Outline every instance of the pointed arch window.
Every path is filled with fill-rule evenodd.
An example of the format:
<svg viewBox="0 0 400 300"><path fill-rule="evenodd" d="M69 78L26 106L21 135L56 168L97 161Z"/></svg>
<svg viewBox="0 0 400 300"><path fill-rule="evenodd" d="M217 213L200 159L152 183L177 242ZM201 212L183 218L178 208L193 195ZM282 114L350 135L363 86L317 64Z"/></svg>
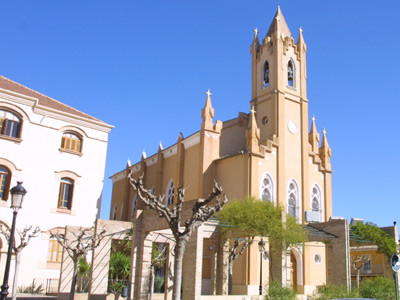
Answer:
<svg viewBox="0 0 400 300"><path fill-rule="evenodd" d="M295 81L295 67L294 63L292 59L290 59L287 66L287 72L288 86L292 87L296 86L294 85Z"/></svg>
<svg viewBox="0 0 400 300"><path fill-rule="evenodd" d="M167 185L166 198L165 196L166 201L166 205L170 205L174 203L174 184L173 180L170 180L169 184Z"/></svg>
<svg viewBox="0 0 400 300"><path fill-rule="evenodd" d="M0 135L6 136L7 137L20 138L21 127L22 123L21 118L14 113L10 111L2 109L0 109Z"/></svg>
<svg viewBox="0 0 400 300"><path fill-rule="evenodd" d="M310 201L311 205L311 210L319 214L319 220L322 221L322 200L321 191L318 185L316 184L314 184L311 190L311 197Z"/></svg>
<svg viewBox="0 0 400 300"><path fill-rule="evenodd" d="M270 72L269 63L268 61L265 61L263 69L263 76L262 87L265 88L269 87L270 81L270 75L269 70Z"/></svg>
<svg viewBox="0 0 400 300"><path fill-rule="evenodd" d="M0 165L0 199L2 200L6 200L8 199L9 189L10 183L11 173L7 167Z"/></svg>
<svg viewBox="0 0 400 300"><path fill-rule="evenodd" d="M298 219L299 217L299 194L297 185L295 181L291 180L288 187L287 202L287 210L288 214Z"/></svg>
<svg viewBox="0 0 400 300"><path fill-rule="evenodd" d="M262 178L261 180L261 184L260 197L262 199L260 200L273 202L273 183L272 179L269 174L265 174Z"/></svg>

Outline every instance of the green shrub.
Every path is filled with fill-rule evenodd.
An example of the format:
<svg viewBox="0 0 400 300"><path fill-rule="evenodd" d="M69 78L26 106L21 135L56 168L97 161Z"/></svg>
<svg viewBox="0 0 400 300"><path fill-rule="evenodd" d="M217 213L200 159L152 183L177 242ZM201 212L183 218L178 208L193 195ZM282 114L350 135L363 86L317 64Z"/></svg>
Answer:
<svg viewBox="0 0 400 300"><path fill-rule="evenodd" d="M318 287L317 292L313 295L311 299L314 300L328 300L338 298L352 298L359 297L359 294L357 289L355 289L349 292L347 290L347 286L327 285L325 286Z"/></svg>
<svg viewBox="0 0 400 300"><path fill-rule="evenodd" d="M386 278L382 277L377 277L373 279L366 279L361 282L360 291L361 296L367 298L371 298L385 300L391 300L395 299L395 284L393 279Z"/></svg>
<svg viewBox="0 0 400 300"><path fill-rule="evenodd" d="M269 284L266 297L264 298L267 300L296 300L296 292L290 288L282 287L280 283L276 281L273 281L269 283Z"/></svg>

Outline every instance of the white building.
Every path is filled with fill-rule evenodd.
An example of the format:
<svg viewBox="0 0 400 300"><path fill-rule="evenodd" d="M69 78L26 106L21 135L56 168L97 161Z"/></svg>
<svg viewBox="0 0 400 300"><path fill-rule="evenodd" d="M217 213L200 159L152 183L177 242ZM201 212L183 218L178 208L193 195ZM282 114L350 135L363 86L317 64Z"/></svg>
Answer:
<svg viewBox="0 0 400 300"><path fill-rule="evenodd" d="M41 235L33 239L22 252L21 265L18 282L18 286L27 286L32 284L33 280L58 279L62 252L56 241L49 238L50 232L69 225L90 227L99 215L103 184L107 146L108 134L113 127L102 121L8 79L0 75L0 222L11 228L12 211L9 207L10 203L9 189L21 181L28 192L25 197L22 209L18 213L16 229L23 229L26 225L39 226L41 230ZM5 239L1 237L0 277L2 281L8 245ZM13 261L9 283L11 287L13 275Z"/></svg>

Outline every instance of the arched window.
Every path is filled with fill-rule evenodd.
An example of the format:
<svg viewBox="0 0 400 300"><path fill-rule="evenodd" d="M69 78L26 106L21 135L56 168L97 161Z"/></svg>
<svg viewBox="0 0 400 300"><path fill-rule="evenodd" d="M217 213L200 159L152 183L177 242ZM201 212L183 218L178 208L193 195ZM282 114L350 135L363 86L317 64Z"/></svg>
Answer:
<svg viewBox="0 0 400 300"><path fill-rule="evenodd" d="M268 201L273 202L273 183L271 177L268 175L270 174L265 174L262 178L261 182L260 199L264 201Z"/></svg>
<svg viewBox="0 0 400 300"><path fill-rule="evenodd" d="M9 189L10 184L11 172L4 166L0 165L0 199L2 200L6 200L8 199Z"/></svg>
<svg viewBox="0 0 400 300"><path fill-rule="evenodd" d="M321 192L319 186L316 184L314 184L311 190L311 202L310 200L311 206L311 210L319 213L319 220L322 221L321 217L322 215L322 201Z"/></svg>
<svg viewBox="0 0 400 300"><path fill-rule="evenodd" d="M170 205L173 204L174 200L174 185L173 180L170 180L169 184L167 185L167 189L165 197L166 201L166 205Z"/></svg>
<svg viewBox="0 0 400 300"><path fill-rule="evenodd" d="M61 147L61 149L67 150L80 153L81 151L82 142L82 138L77 134L73 132L64 132L62 136Z"/></svg>
<svg viewBox="0 0 400 300"><path fill-rule="evenodd" d="M269 87L270 81L269 68L269 64L267 60L264 65L263 72L263 80L262 84L263 88Z"/></svg>
<svg viewBox="0 0 400 300"><path fill-rule="evenodd" d="M287 66L288 78L288 86L293 87L294 87L295 75L295 67L294 63L292 59L290 59Z"/></svg>
<svg viewBox="0 0 400 300"><path fill-rule="evenodd" d="M287 202L287 210L288 214L296 218L300 217L299 216L299 212L298 214L299 208L299 194L297 185L295 181L291 180L288 187Z"/></svg>
<svg viewBox="0 0 400 300"><path fill-rule="evenodd" d="M74 182L73 180L69 178L63 177L61 179L59 195L58 204L58 208L67 209L71 210L72 204L72 198L73 194Z"/></svg>
<svg viewBox="0 0 400 300"><path fill-rule="evenodd" d="M2 109L0 109L0 135L17 138L20 138L20 134L22 122L20 118L14 113L13 112Z"/></svg>

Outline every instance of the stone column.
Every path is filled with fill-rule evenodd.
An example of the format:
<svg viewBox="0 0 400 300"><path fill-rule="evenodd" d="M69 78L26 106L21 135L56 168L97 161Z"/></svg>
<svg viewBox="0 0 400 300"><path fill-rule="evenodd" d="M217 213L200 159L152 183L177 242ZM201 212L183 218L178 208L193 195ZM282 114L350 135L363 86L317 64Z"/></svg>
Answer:
<svg viewBox="0 0 400 300"><path fill-rule="evenodd" d="M217 250L215 246L214 245L210 255L211 257L210 262L211 278L210 289L211 295L216 295L217 293L217 277L218 279L217 272Z"/></svg>
<svg viewBox="0 0 400 300"><path fill-rule="evenodd" d="M146 234L143 242L143 246L141 250L141 258L142 264L140 272L140 280L138 283L140 290L140 297L137 299L143 300L147 300L150 289L151 258L152 252L153 235L151 233L147 234Z"/></svg>
<svg viewBox="0 0 400 300"><path fill-rule="evenodd" d="M229 241L227 241L223 244L219 243L219 245L217 251L217 267L216 290L216 294L219 295L228 295L228 291L229 287L228 285L229 281Z"/></svg>
<svg viewBox="0 0 400 300"><path fill-rule="evenodd" d="M173 272L174 268L174 258L172 248L173 250L174 243L169 241L168 246L167 259L166 263L165 278L165 285L164 300L170 300L172 299L174 274Z"/></svg>
<svg viewBox="0 0 400 300"><path fill-rule="evenodd" d="M130 293L130 299L139 299L140 290L141 268L142 268L141 261L141 251L143 247L144 240L143 223L143 210L137 210L134 222L132 238L131 261L130 284L131 288Z"/></svg>
<svg viewBox="0 0 400 300"><path fill-rule="evenodd" d="M197 230L193 231L192 235L187 243L183 260L183 271L182 286L183 290L182 295L182 299L189 300L200 300L201 296L202 276L203 247L203 226L200 226Z"/></svg>

